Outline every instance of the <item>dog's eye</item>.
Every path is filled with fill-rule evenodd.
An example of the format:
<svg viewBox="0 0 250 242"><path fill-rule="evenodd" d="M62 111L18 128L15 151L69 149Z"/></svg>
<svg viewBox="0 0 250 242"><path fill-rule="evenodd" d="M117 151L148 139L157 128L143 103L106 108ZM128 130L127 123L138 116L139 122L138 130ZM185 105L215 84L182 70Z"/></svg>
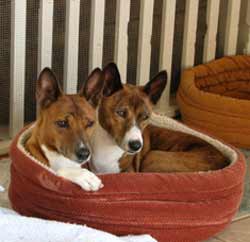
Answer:
<svg viewBox="0 0 250 242"><path fill-rule="evenodd" d="M116 112L118 116L123 117L121 118L125 118L127 113L126 112L125 110L117 110Z"/></svg>
<svg viewBox="0 0 250 242"><path fill-rule="evenodd" d="M67 120L59 120L55 122L58 127L63 128L68 128L69 126L69 124Z"/></svg>
<svg viewBox="0 0 250 242"><path fill-rule="evenodd" d="M92 127L93 126L95 122L92 120L88 120L86 126L88 128Z"/></svg>
<svg viewBox="0 0 250 242"><path fill-rule="evenodd" d="M143 113L141 116L142 120L145 120L149 118L149 115L147 113Z"/></svg>

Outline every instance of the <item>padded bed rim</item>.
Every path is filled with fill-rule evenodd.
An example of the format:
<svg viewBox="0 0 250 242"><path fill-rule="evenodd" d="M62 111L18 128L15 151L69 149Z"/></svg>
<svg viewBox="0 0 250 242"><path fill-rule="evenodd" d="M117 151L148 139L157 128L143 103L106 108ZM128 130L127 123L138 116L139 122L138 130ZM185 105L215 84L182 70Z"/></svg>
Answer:
<svg viewBox="0 0 250 242"><path fill-rule="evenodd" d="M204 64L189 69L184 71L182 75L182 80L178 90L177 97L177 101L178 98L183 99L184 97L188 97L189 102L198 108L203 109L214 112L216 109L218 113L222 113L226 115L233 116L237 115L244 118L249 119L249 116L247 116L245 110L250 110L250 102L247 100L240 99L224 96L217 94L213 94L213 93L200 90L195 84L194 80L200 75L198 78L202 78L200 73L200 69L202 68ZM250 56L237 56L233 57L224 57L220 59L210 62L204 66L214 65L220 65L221 68L221 63L226 64L223 62L229 62L232 66L233 59L237 59L240 63L246 60L249 62L247 65L250 73L250 60ZM234 64L236 72L242 70L238 65ZM230 73L230 70L226 70L224 71ZM213 75L216 75L216 71L212 70L214 71ZM218 111L218 105L221 108Z"/></svg>

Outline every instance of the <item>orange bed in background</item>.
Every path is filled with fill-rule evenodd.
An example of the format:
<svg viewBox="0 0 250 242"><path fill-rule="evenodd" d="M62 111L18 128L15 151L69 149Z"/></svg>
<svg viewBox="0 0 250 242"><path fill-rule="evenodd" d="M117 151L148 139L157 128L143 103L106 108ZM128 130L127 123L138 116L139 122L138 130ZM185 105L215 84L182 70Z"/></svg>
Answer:
<svg viewBox="0 0 250 242"><path fill-rule="evenodd" d="M184 71L177 94L177 100L182 116L183 122L187 124L207 131L215 136L220 138L238 147L245 148L250 148L250 56L235 56L231 57L225 57L211 62L207 64L203 64Z"/></svg>

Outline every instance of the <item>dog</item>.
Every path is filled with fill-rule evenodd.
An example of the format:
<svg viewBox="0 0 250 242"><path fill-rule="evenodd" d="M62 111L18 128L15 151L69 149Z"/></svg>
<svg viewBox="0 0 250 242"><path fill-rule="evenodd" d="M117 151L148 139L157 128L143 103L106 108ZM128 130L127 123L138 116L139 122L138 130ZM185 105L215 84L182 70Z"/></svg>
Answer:
<svg viewBox="0 0 250 242"><path fill-rule="evenodd" d="M98 109L98 123L91 140L91 143L93 151L91 165L91 170L101 173L140 172L189 172L215 170L225 167L228 163L226 158L217 150L211 145L195 136L180 132L157 127L148 123L152 112L153 106L158 102L167 83L167 75L166 71L161 71L144 86L137 86L126 84L122 84L119 71L115 63L109 63L103 70L103 75L104 83L101 100Z"/></svg>
<svg viewBox="0 0 250 242"><path fill-rule="evenodd" d="M102 88L103 83L101 70L97 68L90 74L87 80L80 90L78 94L72 95L68 95L64 94L55 75L50 68L44 68L38 77L36 89L36 98L39 108L39 115L32 129L31 134L25 145L26 148L32 156L55 171L57 175L69 180L87 191L95 191L103 187L101 180L94 174L86 169L82 169L81 166L90 160L91 152L90 139L94 131L96 120L96 115L97 97Z"/></svg>

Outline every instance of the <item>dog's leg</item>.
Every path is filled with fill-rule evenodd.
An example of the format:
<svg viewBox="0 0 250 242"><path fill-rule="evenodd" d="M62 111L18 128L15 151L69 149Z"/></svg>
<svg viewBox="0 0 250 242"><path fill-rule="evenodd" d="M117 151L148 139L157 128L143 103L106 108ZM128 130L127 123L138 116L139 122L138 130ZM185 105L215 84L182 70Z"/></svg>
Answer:
<svg viewBox="0 0 250 242"><path fill-rule="evenodd" d="M205 141L198 137L182 132L159 127L153 125L149 125L147 128L148 133L150 141L151 150L173 151L189 151L198 149L201 147L208 147L212 150L216 150L215 148Z"/></svg>
<svg viewBox="0 0 250 242"><path fill-rule="evenodd" d="M57 171L57 174L62 177L65 178L78 185L82 188L87 191L96 191L103 187L103 185L101 181L95 174L91 172L86 169L75 168L71 168L67 167L68 168L62 168Z"/></svg>
<svg viewBox="0 0 250 242"><path fill-rule="evenodd" d="M205 171L221 169L228 164L222 161L223 157L217 161L218 156L212 154L205 150L201 152L200 151L184 152L169 152L153 150L147 154L142 162L141 167L141 172L190 172Z"/></svg>
<svg viewBox="0 0 250 242"><path fill-rule="evenodd" d="M159 166L165 170L172 170L175 165L177 171L182 171L180 166L184 164L183 171L198 171L199 169L202 171L207 170L211 170L220 169L228 165L229 163L228 159L218 150L210 144L204 140L198 137L188 134L181 132L158 127L157 126L149 125L147 128L147 139L150 139L150 150L164 151L159 158L158 153L154 154L161 160L164 161L164 159L168 161L173 160L169 168L168 162L160 162ZM150 165L151 169L154 167L158 169L156 159L150 153L149 158L154 158L153 165ZM147 160L147 164L149 161L148 154L145 155L142 164ZM161 166L167 166L165 168Z"/></svg>
<svg viewBox="0 0 250 242"><path fill-rule="evenodd" d="M45 155L49 161L50 167L55 171L57 175L69 180L74 183L78 185L82 188L87 191L96 191L103 187L103 185L100 179L93 173L86 169L81 168L81 165L76 163L61 155L48 149L46 146L42 145L42 149Z"/></svg>

